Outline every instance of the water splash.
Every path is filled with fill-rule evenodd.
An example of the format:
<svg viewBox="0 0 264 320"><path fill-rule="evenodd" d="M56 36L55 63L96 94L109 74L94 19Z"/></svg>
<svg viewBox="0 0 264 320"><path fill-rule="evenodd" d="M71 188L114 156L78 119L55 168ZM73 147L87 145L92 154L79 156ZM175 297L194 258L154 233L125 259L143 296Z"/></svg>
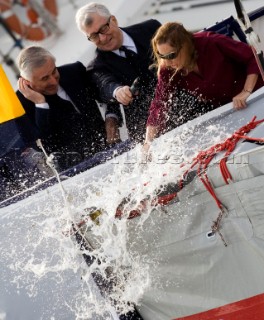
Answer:
<svg viewBox="0 0 264 320"><path fill-rule="evenodd" d="M68 207L65 207L62 195L56 186L41 192L36 196L23 200L23 207L16 205L6 216L2 228L5 232L6 241L1 244L1 262L6 264L10 273L3 279L7 283L10 278L18 291L25 290L31 299L37 299L40 290L48 290L42 307L43 319L113 319L114 312L125 313L132 309L134 304L140 307L144 293L154 287L162 287L161 280L153 278L154 271L158 266L158 240L155 233L159 226L146 229L146 221L150 227L154 208L147 206L141 216L129 221L125 213L121 219L115 219L116 208L122 200L129 195L131 200L127 205L129 209L138 206L141 200L155 194L157 189L179 179L193 157L202 147L212 143L212 136L218 142L218 126L210 126L210 139L201 136L199 141L195 140L193 129L187 128L178 136L164 135L157 144L152 147L152 163L142 163L141 147L137 146L134 150L109 162L63 182L67 195ZM155 214L161 217L167 213L156 207ZM62 291L50 292L49 283L54 287L61 287ZM145 232L152 236L152 244L148 243L144 237ZM82 243L76 241L76 229L81 236ZM156 253L145 254L156 245ZM53 307L49 310L45 307L53 299ZM81 221L85 221L80 228L75 228ZM65 282L71 279L68 291ZM90 215L99 209L99 215ZM191 144L192 150L185 147ZM13 241L11 248L7 243Z"/></svg>

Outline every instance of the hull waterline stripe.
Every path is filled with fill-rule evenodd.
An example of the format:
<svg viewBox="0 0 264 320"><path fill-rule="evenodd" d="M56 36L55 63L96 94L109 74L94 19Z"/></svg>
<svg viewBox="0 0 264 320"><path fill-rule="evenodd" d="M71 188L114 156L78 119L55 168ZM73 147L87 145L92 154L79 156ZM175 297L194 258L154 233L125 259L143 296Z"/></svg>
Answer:
<svg viewBox="0 0 264 320"><path fill-rule="evenodd" d="M185 317L176 318L173 320L258 320L263 319L264 311L264 293L245 299L213 309L197 314Z"/></svg>

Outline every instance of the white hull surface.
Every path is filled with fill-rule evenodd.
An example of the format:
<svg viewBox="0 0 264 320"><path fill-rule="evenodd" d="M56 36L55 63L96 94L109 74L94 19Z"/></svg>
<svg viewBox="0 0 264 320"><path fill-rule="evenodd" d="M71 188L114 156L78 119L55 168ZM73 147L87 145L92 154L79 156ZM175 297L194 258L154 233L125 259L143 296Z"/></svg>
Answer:
<svg viewBox="0 0 264 320"><path fill-rule="evenodd" d="M141 261L149 265L148 274L151 284L143 293L138 309L144 320L189 319L211 320L230 319L248 319L250 309L250 318L263 319L264 279L263 275L264 261L264 146L254 144L242 140L228 160L226 165L234 181L226 185L221 175L218 161L223 157L223 152L214 160L215 164L211 164L206 172L218 198L227 210L220 223L220 230L223 240L218 233L212 234L212 225L217 219L220 211L214 199L206 189L198 177L182 189L172 203L154 210L149 207L138 217L128 220L127 225L127 248L132 256L139 256ZM264 118L263 100L264 91L262 88L251 101L247 109L239 112L233 111L231 105L225 106L187 124L162 137L163 141L157 143L158 149L164 143L179 141L178 137L185 133L184 149L189 150L205 144L205 132L211 132L211 146L220 141L219 134L228 136L251 120L255 114L259 120ZM140 200L144 198L144 186L140 193L136 188L135 192L138 202L125 211L124 216L138 207ZM263 123L249 133L249 136L264 138L264 127ZM169 183L177 174L171 166L166 178ZM90 232L87 237L93 242L93 237ZM212 123L215 129L211 131ZM208 311L215 308L220 308L216 310Z"/></svg>
<svg viewBox="0 0 264 320"><path fill-rule="evenodd" d="M57 184L30 197L1 209L1 284L0 294L3 313L14 315L10 319L40 319L43 314L59 319L72 319L79 313L83 303L87 304L95 299L98 305L102 304L107 308L97 289L90 291L91 279L87 282L81 280L80 271L86 269L78 250L69 237L65 236L65 229L71 228L70 220L80 221L85 208L92 205L101 207L107 214L101 214L100 227L92 222L88 226L89 231L86 235L96 255L100 254L100 259L104 259L104 253L109 259L105 267L126 267L133 271L133 258L141 262L136 266L148 274L139 276L139 281L147 278L146 283L142 284L142 291L136 302L143 319L178 319L259 295L264 293L264 277L262 276L264 264L264 210L263 195L264 175L264 147L247 142L238 143L237 148L228 162L228 168L233 177L233 183L226 186L221 176L217 164L210 166L207 174L215 187L217 196L227 209L228 214L221 221L221 232L227 244L226 248L218 233L208 238L213 221L217 218L219 211L214 200L197 177L179 192L174 203L161 209L147 210L140 216L128 221L125 216L120 219L114 219L115 209L120 201L134 185L133 197L138 202L162 183L175 182L185 170L181 169L178 161L163 163L157 173L157 164L151 163L147 173L152 177L152 185L143 188L143 183L146 176L131 178L135 174L135 170L130 174L126 166L131 166L138 150L137 148L103 165L100 165L63 182L64 189L71 195L70 210L66 208ZM153 151L164 148L173 153L179 146L183 151L183 159L187 157L184 152L195 152L222 141L236 130L245 125L255 116L259 119L264 119L264 88L251 95L247 109L235 112L230 104L211 112L180 127L158 139ZM263 123L248 134L254 137L264 137ZM112 234L108 235L104 219L109 227L110 221L116 229ZM16 310L22 317L16 317L12 306L14 301L18 302ZM125 247L127 258L122 262L122 251ZM107 188L104 194L103 185L111 188L111 194ZM122 176L130 175L130 181L127 176L123 181ZM163 172L168 173L162 181ZM98 247L98 236L102 241ZM100 267L94 263L95 271ZM49 292L54 292L51 300ZM103 255L99 248L104 248ZM94 312L100 311L95 307Z"/></svg>
<svg viewBox="0 0 264 320"><path fill-rule="evenodd" d="M179 201L165 207L165 211L153 210L149 216L140 227L141 233L137 228L140 218L135 218L129 221L129 235L128 239L129 250L139 252L143 260L156 262L150 269L149 277L156 279L155 286L145 291L142 300L142 305L139 310L144 319L151 320L180 319L184 316L193 315L197 316L190 319L254 319L263 319L263 308L259 309L264 300L264 279L263 275L264 257L264 146L247 152L241 153L234 157L228 167L234 180L230 185L226 185L221 178L219 164L210 168L208 176L214 186L217 196L227 209L226 216L222 219L220 230L227 245L226 248L218 233L212 235L211 226L218 216L220 211L212 197L197 178L178 194ZM235 308L230 308L229 304L245 299L263 294L257 298L256 309L250 313L252 317L248 318L248 311L249 303L243 303L243 308L238 312L239 318L232 317ZM214 316L206 317L207 313L199 318L198 313L218 307L223 308Z"/></svg>

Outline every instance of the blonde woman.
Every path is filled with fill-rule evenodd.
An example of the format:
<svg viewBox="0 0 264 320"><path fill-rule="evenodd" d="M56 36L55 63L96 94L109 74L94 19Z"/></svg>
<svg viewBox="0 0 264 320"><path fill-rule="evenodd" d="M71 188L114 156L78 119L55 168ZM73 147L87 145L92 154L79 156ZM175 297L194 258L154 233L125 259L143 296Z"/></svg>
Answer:
<svg viewBox="0 0 264 320"><path fill-rule="evenodd" d="M181 124L202 114L227 103L233 101L234 108L241 109L246 107L246 100L253 91L264 84L259 74L259 70L251 49L247 44L234 40L226 36L206 31L193 34L185 29L181 23L171 22L161 26L152 40L152 45L158 72L158 82L154 99L151 104L148 118L145 144L148 145L159 133Z"/></svg>

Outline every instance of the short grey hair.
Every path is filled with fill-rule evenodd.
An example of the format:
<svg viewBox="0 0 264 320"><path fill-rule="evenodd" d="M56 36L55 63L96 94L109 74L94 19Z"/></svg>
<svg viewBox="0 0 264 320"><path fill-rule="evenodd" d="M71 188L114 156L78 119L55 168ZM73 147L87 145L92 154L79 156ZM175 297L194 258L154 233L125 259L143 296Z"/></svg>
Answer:
<svg viewBox="0 0 264 320"><path fill-rule="evenodd" d="M88 4L87 4L80 8L76 13L76 14L75 18L78 29L82 32L84 32L86 27L90 26L93 22L93 14L95 13L99 15L100 16L105 17L107 18L111 16L111 14L108 8L102 4L101 4L93 2Z"/></svg>
<svg viewBox="0 0 264 320"><path fill-rule="evenodd" d="M56 60L54 56L47 50L42 47L38 46L31 46L21 50L17 58L17 61L18 67L20 71L21 76L26 78L26 79L31 77L33 70L42 66L50 59L51 59L55 62Z"/></svg>

